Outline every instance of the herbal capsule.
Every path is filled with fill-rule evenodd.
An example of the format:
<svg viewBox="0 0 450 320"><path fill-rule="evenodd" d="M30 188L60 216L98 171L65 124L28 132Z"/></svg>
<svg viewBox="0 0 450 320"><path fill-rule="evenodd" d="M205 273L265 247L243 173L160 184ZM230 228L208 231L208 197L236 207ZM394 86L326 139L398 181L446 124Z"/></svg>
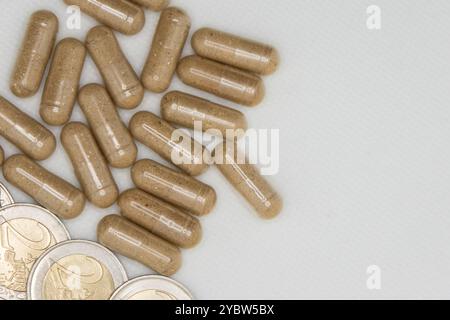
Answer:
<svg viewBox="0 0 450 320"><path fill-rule="evenodd" d="M198 244L202 237L202 230L199 220L183 212L179 209L170 204L163 201L143 191L136 189L130 189L121 194L119 198L118 204L124 217L146 229L156 235L168 241L173 244L182 248L191 248Z"/></svg>
<svg viewBox="0 0 450 320"><path fill-rule="evenodd" d="M73 122L66 125L61 132L61 141L71 161L77 177L88 200L98 207L103 208L110 207L117 200L119 193L118 189L113 177L104 157L99 148L89 128L84 124L77 122Z"/></svg>
<svg viewBox="0 0 450 320"><path fill-rule="evenodd" d="M203 57L255 73L264 75L268 75L275 72L279 63L279 56L276 49L268 45L260 43L231 34L208 28L202 28L194 33L192 40L192 47L197 54Z"/></svg>
<svg viewBox="0 0 450 320"><path fill-rule="evenodd" d="M0 145L0 166L3 165L4 159L4 151L2 147Z"/></svg>
<svg viewBox="0 0 450 320"><path fill-rule="evenodd" d="M141 31L145 23L145 16L143 10L138 6L126 0L63 0L68 5L75 5L80 7L81 11L115 30L128 35L133 35Z"/></svg>
<svg viewBox="0 0 450 320"><path fill-rule="evenodd" d="M170 85L189 32L191 24L190 19L182 10L174 7L169 7L162 12L160 18L153 40L150 52L146 63L142 73L141 79L144 86L147 90L159 93L165 91Z"/></svg>
<svg viewBox="0 0 450 320"><path fill-rule="evenodd" d="M161 102L161 113L163 119L176 125L193 129L197 129L196 125L201 125L201 130L221 135L224 138L228 136L233 138L237 135L243 135L247 129L247 122L243 113L238 111L212 102L201 98L177 91L173 91L165 95Z"/></svg>
<svg viewBox="0 0 450 320"><path fill-rule="evenodd" d="M132 180L137 187L157 197L186 210L195 215L202 216L211 212L216 202L216 191L211 187L185 174L175 171L152 160L140 160L132 167L131 172Z"/></svg>
<svg viewBox="0 0 450 320"><path fill-rule="evenodd" d="M243 105L250 106L255 106L261 102L265 94L264 85L262 79L258 76L230 66L196 56L190 56L182 59L178 65L177 73L181 80L188 85Z"/></svg>
<svg viewBox="0 0 450 320"><path fill-rule="evenodd" d="M51 132L38 122L20 110L5 99L0 96L0 135L1 135L20 149L26 154L35 160L43 160L48 158L54 151L56 147L56 140L54 136Z"/></svg>
<svg viewBox="0 0 450 320"><path fill-rule="evenodd" d="M160 11L167 7L169 3L169 0L129 0L132 2L136 4L140 5L153 11Z"/></svg>
<svg viewBox="0 0 450 320"><path fill-rule="evenodd" d="M3 174L6 180L36 200L41 205L60 217L64 219L70 219L75 218L80 215L84 208L85 204L85 198L82 192L66 181L50 172L26 156L18 154L7 159L3 166Z"/></svg>
<svg viewBox="0 0 450 320"><path fill-rule="evenodd" d="M40 114L42 119L49 125L62 125L69 121L75 104L81 75L86 55L86 50L83 43L73 38L67 38L60 41L56 47L49 73L45 85L40 107Z"/></svg>
<svg viewBox="0 0 450 320"><path fill-rule="evenodd" d="M207 152L202 145L197 142L180 130L174 128L168 123L150 112L138 112L132 118L129 125L132 135L139 141L157 153L166 160L171 162L187 173L193 176L197 176L207 170L208 165L202 155Z"/></svg>
<svg viewBox="0 0 450 320"><path fill-rule="evenodd" d="M90 53L102 76L108 90L117 106L126 109L131 109L135 108L142 102L144 95L144 90L135 72L123 53L113 32L108 28L104 26L96 26L89 31L86 40L86 45Z"/></svg>
<svg viewBox="0 0 450 320"><path fill-rule="evenodd" d="M154 235L143 228L124 218L117 215L109 215L102 219L99 224L97 230L98 241L109 249L127 257L136 260L157 272L163 275L170 276L176 273L181 266L182 260L181 253L178 248L166 241Z"/></svg>
<svg viewBox="0 0 450 320"><path fill-rule="evenodd" d="M39 89L44 73L52 52L58 30L59 25L57 17L50 11L43 10L33 13L29 21L25 37L24 37L11 79L10 86L11 91L18 97L29 97L35 94Z"/></svg>
<svg viewBox="0 0 450 320"><path fill-rule="evenodd" d="M80 90L78 98L80 106L86 117L97 141L100 147L111 166L118 168L125 168L130 166L135 162L137 155L137 148L130 133L122 121L112 101L104 87L96 84L90 84L85 86Z"/></svg>
<svg viewBox="0 0 450 320"><path fill-rule="evenodd" d="M221 172L226 178L242 195L255 209L262 218L269 219L273 218L279 214L282 208L282 202L281 198L260 174L258 169L247 160L245 156L238 154L235 147L229 147L229 144L222 143L215 148L214 157L217 166Z"/></svg>

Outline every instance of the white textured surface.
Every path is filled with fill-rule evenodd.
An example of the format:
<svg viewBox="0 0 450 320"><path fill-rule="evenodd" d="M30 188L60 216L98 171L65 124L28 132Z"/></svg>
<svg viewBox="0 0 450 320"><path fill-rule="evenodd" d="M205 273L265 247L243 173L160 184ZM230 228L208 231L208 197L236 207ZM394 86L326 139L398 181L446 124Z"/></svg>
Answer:
<svg viewBox="0 0 450 320"><path fill-rule="evenodd" d="M279 49L283 62L278 73L265 79L268 90L267 99L257 108L244 110L253 128L281 128L281 171L270 179L284 197L285 209L278 219L268 222L259 220L214 168L200 178L215 187L219 195L217 207L211 216L202 219L205 235L200 247L184 252L184 267L174 278L185 284L197 298L406 298L450 298L450 124L450 23L450 4L447 0L348 1L264 0L190 1L172 0L173 4L184 7L193 19L193 31L203 26L215 27L271 43ZM62 0L3 0L0 15L0 93L37 118L40 93L31 99L19 100L9 92L8 81L28 16L37 9L49 8L61 18L60 38L71 36L82 39L95 21L83 15L82 30L72 31L65 28L66 8ZM158 15L147 11L147 25L139 35L131 37L118 35L121 45L138 73L142 70ZM105 214L118 212L116 207L101 210L89 205L81 218L66 223L73 237L95 240L96 224ZM64 151L60 148L44 165L73 183L77 183ZM375 3L382 8L383 25L379 32L366 29L366 7ZM374 263L382 269L382 290L370 291L366 288L366 268ZM147 93L140 110L159 112L160 95ZM83 75L82 84L101 80L89 57ZM130 277L152 272L139 264L123 259ZM122 190L132 186L128 170L114 170L115 176ZM9 186L17 201L31 201L24 194ZM0 142L8 156L17 151L2 138ZM194 93L201 93L184 86L176 79L171 87ZM140 147L139 158L156 157L149 150ZM73 119L85 121L77 105ZM133 112L121 111L124 120L128 121ZM232 105L204 94L208 98ZM188 45L184 53L192 52Z"/></svg>

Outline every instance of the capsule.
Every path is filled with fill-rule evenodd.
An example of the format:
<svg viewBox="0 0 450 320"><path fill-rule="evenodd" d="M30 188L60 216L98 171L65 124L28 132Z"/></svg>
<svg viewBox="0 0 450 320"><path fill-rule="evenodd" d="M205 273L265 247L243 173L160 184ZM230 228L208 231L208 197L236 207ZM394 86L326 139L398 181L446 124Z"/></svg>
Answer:
<svg viewBox="0 0 450 320"><path fill-rule="evenodd" d="M279 55L276 49L268 45L260 43L231 34L208 28L202 28L195 32L192 38L191 44L197 55L248 71L263 75L268 75L275 72L279 63Z"/></svg>
<svg viewBox="0 0 450 320"><path fill-rule="evenodd" d="M247 129L247 122L243 113L238 111L195 96L177 91L173 91L165 95L161 102L161 110L162 118L169 122L179 126L197 130L198 124L203 132L208 131L213 134L218 134L224 137L234 138L236 136L243 135Z"/></svg>
<svg viewBox="0 0 450 320"><path fill-rule="evenodd" d="M131 172L132 180L137 187L163 200L181 208L197 216L203 216L209 214L215 205L216 201L216 191L211 187L185 174L175 171L152 160L140 160L132 167Z"/></svg>
<svg viewBox="0 0 450 320"><path fill-rule="evenodd" d="M97 20L103 24L108 26L117 31L127 35L132 35L136 34L142 30L145 24L145 15L142 9L138 6L126 0L63 0L68 5L74 5L80 7L81 11Z"/></svg>
<svg viewBox="0 0 450 320"><path fill-rule="evenodd" d="M135 162L137 155L137 147L130 133L121 119L110 97L104 87L97 84L89 84L80 89L78 98L80 106L86 117L97 141L106 158L111 166L118 168L125 168L130 166Z"/></svg>
<svg viewBox="0 0 450 320"><path fill-rule="evenodd" d="M51 11L42 10L33 13L29 21L26 33L21 46L12 75L10 83L10 89L16 96L24 98L32 96L38 91L47 65L49 61L54 45L59 26L57 17Z"/></svg>
<svg viewBox="0 0 450 320"><path fill-rule="evenodd" d="M154 235L143 228L124 218L117 215L109 215L102 219L99 224L97 230L98 241L103 245L111 250L141 263L161 274L166 276L170 276L176 273L181 266L182 260L181 253L178 248L166 241Z"/></svg>
<svg viewBox="0 0 450 320"><path fill-rule="evenodd" d="M174 128L168 123L150 112L138 112L132 118L129 125L132 135L139 141L154 151L162 157L176 165L181 169L192 176L199 175L208 169L208 165L205 160L209 159L206 151L202 145L194 140L182 131Z"/></svg>
<svg viewBox="0 0 450 320"><path fill-rule="evenodd" d="M191 24L190 19L181 9L173 7L169 7L162 12L160 18L153 40L150 52L145 65L141 76L141 80L145 88L150 91L159 93L165 91L169 87L188 36Z"/></svg>
<svg viewBox="0 0 450 320"><path fill-rule="evenodd" d="M98 207L103 208L109 207L116 202L119 195L119 191L109 168L104 157L99 148L89 128L84 124L77 122L73 122L65 125L61 133L61 141L71 161L77 177L88 200Z"/></svg>
<svg viewBox="0 0 450 320"><path fill-rule="evenodd" d="M170 1L168 0L129 0L132 2L136 4L144 7L153 11L160 11L166 8L168 5Z"/></svg>
<svg viewBox="0 0 450 320"><path fill-rule="evenodd" d="M263 177L260 174L258 168L251 164L249 162L244 155L238 154L236 147L230 146L231 143L222 143L216 147L213 155L217 166L221 172L225 177L254 208L261 217L265 219L270 219L276 217L280 212L282 208L282 199Z"/></svg>
<svg viewBox="0 0 450 320"><path fill-rule="evenodd" d="M71 116L76 99L81 75L86 55L86 50L83 43L73 38L67 38L60 41L56 47L49 73L45 85L40 107L40 113L41 117L47 124L56 126L64 124L68 122Z"/></svg>
<svg viewBox="0 0 450 320"><path fill-rule="evenodd" d="M179 209L170 204L163 201L147 193L138 189L130 189L120 195L118 202L122 215L126 218L156 235L181 248L191 248L198 244L202 237L202 229L199 220L183 212Z"/></svg>
<svg viewBox="0 0 450 320"><path fill-rule="evenodd" d="M48 158L54 151L56 147L56 140L54 136L51 132L38 122L20 110L0 95L0 135L1 135L16 146L26 154L35 160L43 160Z"/></svg>
<svg viewBox="0 0 450 320"><path fill-rule="evenodd" d="M258 76L239 69L197 56L189 56L182 59L178 65L177 73L181 80L188 85L240 104L247 106L254 106L258 104L263 100L265 93L264 85L262 79Z"/></svg>
<svg viewBox="0 0 450 320"><path fill-rule="evenodd" d="M104 26L96 26L89 31L86 40L86 45L88 50L99 70L102 76L108 90L117 106L126 109L132 109L137 107L142 102L144 95L144 90L135 72L123 53L113 32L108 28Z"/></svg>
<svg viewBox="0 0 450 320"><path fill-rule="evenodd" d="M18 154L12 156L6 160L3 166L3 174L6 180L36 200L41 205L60 217L64 219L73 219L80 215L85 206L85 198L82 192L66 181L50 172L26 156Z"/></svg>
<svg viewBox="0 0 450 320"><path fill-rule="evenodd" d="M2 147L0 145L0 166L3 165L4 159L4 151Z"/></svg>

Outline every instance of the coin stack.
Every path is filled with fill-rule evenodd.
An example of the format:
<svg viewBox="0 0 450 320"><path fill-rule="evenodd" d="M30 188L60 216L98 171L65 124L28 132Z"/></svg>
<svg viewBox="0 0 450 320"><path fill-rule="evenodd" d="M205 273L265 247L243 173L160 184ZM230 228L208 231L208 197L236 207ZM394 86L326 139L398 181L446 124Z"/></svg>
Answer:
<svg viewBox="0 0 450 320"><path fill-rule="evenodd" d="M57 140L50 130L0 95L0 135L19 148L23 154L10 155L5 161L3 151L0 147L0 161L5 179L31 197L39 204L16 204L5 186L0 185L0 299L90 300L99 299L192 299L192 295L180 284L169 278L179 270L182 261L181 250L196 246L201 241L202 229L199 218L213 211L217 195L213 188L195 178L207 170L213 158L221 173L253 207L262 218L269 219L278 215L282 207L281 197L260 174L257 168L235 149L236 140L245 135L247 122L243 114L237 110L180 91L170 91L161 100L161 118L152 112L137 112L126 127L116 109L133 110L142 103L145 91L162 93L168 90L175 74L187 85L246 106L255 106L264 99L264 85L261 76L275 72L279 61L277 52L273 47L209 28L200 29L192 36L192 46L196 54L180 59L191 28L190 18L182 9L168 6L168 0L63 0L67 5L75 5L101 23L89 31L84 42L71 38L62 39L55 46L59 25L58 18L48 10L37 11L30 18L11 78L10 89L15 96L22 98L35 95L43 80L46 66L50 63L40 106L40 116L47 126L62 126L60 142L67 154L79 182L80 189L37 163L50 157L58 146ZM139 79L123 52L114 32L130 35L141 31L145 23L144 8L161 12L149 55ZM74 219L83 212L86 200L100 208L108 208L117 202L122 214L105 216L100 222L97 229L98 242L72 239L60 219ZM120 254L140 262L160 275L146 276L128 281L126 272L114 253ZM211 152L178 127L197 130L196 122L201 122L203 131L214 131L223 141ZM80 78L87 53L91 56L103 79L104 84L89 84L79 89ZM111 168L130 168L135 188L120 192L111 173ZM168 166L149 159L137 160L136 140L154 151L174 166ZM84 114L88 124L70 121L76 101Z"/></svg>

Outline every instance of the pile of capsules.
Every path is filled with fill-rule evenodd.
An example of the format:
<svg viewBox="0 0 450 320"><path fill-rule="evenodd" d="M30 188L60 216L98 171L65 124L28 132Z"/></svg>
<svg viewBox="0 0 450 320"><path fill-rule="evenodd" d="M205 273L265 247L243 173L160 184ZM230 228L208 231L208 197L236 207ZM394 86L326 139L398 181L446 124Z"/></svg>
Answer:
<svg viewBox="0 0 450 320"><path fill-rule="evenodd" d="M11 79L10 88L14 95L21 98L33 96L39 89L48 63L53 55L41 100L40 117L49 126L63 126L60 139L80 183L79 189L37 163L51 156L57 145L56 137L43 125L0 96L0 134L23 152L3 160L3 149L0 153L4 176L7 181L30 196L40 205L14 204L3 201L0 213L0 293L10 297L23 291L29 299L107 299L113 296L122 299L160 297L154 292L165 292L164 298L189 299L190 295L183 287L165 276L172 276L181 266L181 248L193 248L201 239L202 231L198 218L211 212L217 200L214 188L194 178L208 169L207 149L186 133L174 139L178 127L193 129L196 122L201 121L203 131L212 129L228 138L230 130L245 131L248 124L241 112L183 92L173 91L166 94L161 101L161 118L150 112L137 112L126 127L115 108L134 109L142 103L145 90L160 94L168 89L175 73L185 84L245 106L255 106L264 98L264 85L260 75L268 75L276 70L279 59L276 50L270 46L208 28L197 30L192 37L192 46L196 54L180 59L190 31L190 19L182 9L168 6L168 0L64 0L65 4L79 6L80 10L102 23L89 31L84 43L72 38L63 39L55 45L59 22L54 14L45 10L35 12L30 19ZM258 168L246 161L236 161L240 156L234 147L238 135L228 144L224 138L211 155L223 157L224 161L216 163L221 173L255 209L260 216L267 219L275 217L282 209L282 199L260 174ZM113 30L129 35L139 33L145 24L145 15L142 7L161 12L147 61L139 79L121 49ZM122 215L110 215L100 221L97 231L98 243L79 240L68 241L69 235L59 219L74 219L82 213L86 199L99 208L107 208L117 202ZM162 275L145 277L126 283L126 274L112 251L138 261ZM80 78L87 53L91 56L105 84L89 84L79 89ZM120 193L109 168L131 168L131 176L136 188ZM177 166L177 170L148 159L138 160L135 139ZM85 115L88 125L70 120L76 100ZM173 154L179 154L181 161L173 161ZM9 197L4 187L2 193Z"/></svg>

